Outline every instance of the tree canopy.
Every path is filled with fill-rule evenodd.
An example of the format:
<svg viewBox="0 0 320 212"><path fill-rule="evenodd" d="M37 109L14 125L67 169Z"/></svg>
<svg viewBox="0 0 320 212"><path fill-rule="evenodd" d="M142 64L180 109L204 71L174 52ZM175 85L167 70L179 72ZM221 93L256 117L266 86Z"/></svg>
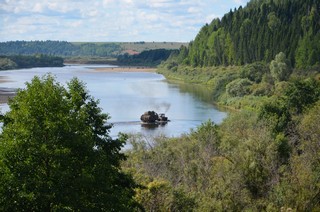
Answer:
<svg viewBox="0 0 320 212"><path fill-rule="evenodd" d="M283 52L289 60L291 65L299 68L303 68L319 64L319 59L316 55L320 55L320 33L318 29L320 28L320 10L319 12L320 5L319 1L309 0L298 0L294 1L288 0L279 1L271 0L251 0L246 7L232 10L221 18L214 19L211 23L204 25L194 40L190 43L187 54L183 53L184 57L183 62L189 65L196 66L241 65L248 64L259 61L270 62L279 52Z"/></svg>
<svg viewBox="0 0 320 212"><path fill-rule="evenodd" d="M87 211L130 211L136 206L133 198L135 185L131 177L123 173L120 168L120 162L126 159L124 155L120 150L126 140L126 136L119 136L118 140L109 137L109 131L112 126L106 122L109 117L98 106L99 102L89 95L84 83L75 78L68 83L67 89L58 83L53 76L47 75L41 78L35 76L30 83L26 83L26 89L19 90L16 96L9 103L10 111L3 115L3 125L0 143L0 211L54 211L58 210Z"/></svg>

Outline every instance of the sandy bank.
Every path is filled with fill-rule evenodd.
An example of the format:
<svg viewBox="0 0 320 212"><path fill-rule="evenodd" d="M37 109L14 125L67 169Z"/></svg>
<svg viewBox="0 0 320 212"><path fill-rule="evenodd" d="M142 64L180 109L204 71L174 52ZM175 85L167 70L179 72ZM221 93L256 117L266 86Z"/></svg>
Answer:
<svg viewBox="0 0 320 212"><path fill-rule="evenodd" d="M95 68L92 70L99 72L156 72L157 69L156 68L144 67L132 67L128 66L130 67L107 67Z"/></svg>

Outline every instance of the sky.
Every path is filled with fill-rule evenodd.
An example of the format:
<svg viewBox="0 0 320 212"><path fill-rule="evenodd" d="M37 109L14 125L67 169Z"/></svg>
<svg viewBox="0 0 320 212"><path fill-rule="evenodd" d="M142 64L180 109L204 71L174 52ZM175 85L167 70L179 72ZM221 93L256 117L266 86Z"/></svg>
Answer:
<svg viewBox="0 0 320 212"><path fill-rule="evenodd" d="M57 40L75 42L132 42L136 41L157 42L169 41L174 42L188 42L193 40L203 25L210 22L215 18L220 18L231 9L246 5L249 0L0 0L0 42L20 40Z"/></svg>

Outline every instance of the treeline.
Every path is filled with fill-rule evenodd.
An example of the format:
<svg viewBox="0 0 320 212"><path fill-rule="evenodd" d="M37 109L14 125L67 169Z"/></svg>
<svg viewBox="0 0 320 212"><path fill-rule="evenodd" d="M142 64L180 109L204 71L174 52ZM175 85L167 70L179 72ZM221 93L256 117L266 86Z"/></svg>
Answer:
<svg viewBox="0 0 320 212"><path fill-rule="evenodd" d="M105 57L118 55L122 50L120 45L115 43L72 43L64 41L53 41L47 40L49 41L18 41L0 42L0 55L26 55L43 54L61 56L67 57L68 56L96 56Z"/></svg>
<svg viewBox="0 0 320 212"><path fill-rule="evenodd" d="M117 56L117 60L118 64L123 65L145 66L156 66L160 64L163 61L167 60L171 54L177 54L178 50L157 49L156 49L154 50L150 50L144 51L139 54L133 55L126 54Z"/></svg>
<svg viewBox="0 0 320 212"><path fill-rule="evenodd" d="M298 0L294 1L288 0L251 0L246 7L232 10L220 19L214 19L210 24L206 24L191 43L188 48L183 47L180 52L179 58L179 62L189 65L196 66L242 65L259 61L269 62L280 52L284 52L287 56L292 66L302 68L312 66L319 64L320 46L320 2L316 0Z"/></svg>
<svg viewBox="0 0 320 212"><path fill-rule="evenodd" d="M32 55L20 55L4 56L0 56L0 70L4 70L17 69L24 68L43 67L61 67L65 64L62 63L64 62L63 58L55 56L44 55L42 54Z"/></svg>

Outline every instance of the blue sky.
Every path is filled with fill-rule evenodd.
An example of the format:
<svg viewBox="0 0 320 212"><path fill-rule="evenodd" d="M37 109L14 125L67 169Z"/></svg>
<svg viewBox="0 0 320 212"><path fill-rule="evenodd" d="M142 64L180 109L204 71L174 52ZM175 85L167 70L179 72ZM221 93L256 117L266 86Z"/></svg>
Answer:
<svg viewBox="0 0 320 212"><path fill-rule="evenodd" d="M97 42L116 41L124 42L141 41L169 41L188 42L194 39L202 26L206 23L210 23L213 18L221 17L231 9L238 8L240 5L245 6L249 0L89 0L0 0L0 41L21 40L53 40L76 41L93 41Z"/></svg>

